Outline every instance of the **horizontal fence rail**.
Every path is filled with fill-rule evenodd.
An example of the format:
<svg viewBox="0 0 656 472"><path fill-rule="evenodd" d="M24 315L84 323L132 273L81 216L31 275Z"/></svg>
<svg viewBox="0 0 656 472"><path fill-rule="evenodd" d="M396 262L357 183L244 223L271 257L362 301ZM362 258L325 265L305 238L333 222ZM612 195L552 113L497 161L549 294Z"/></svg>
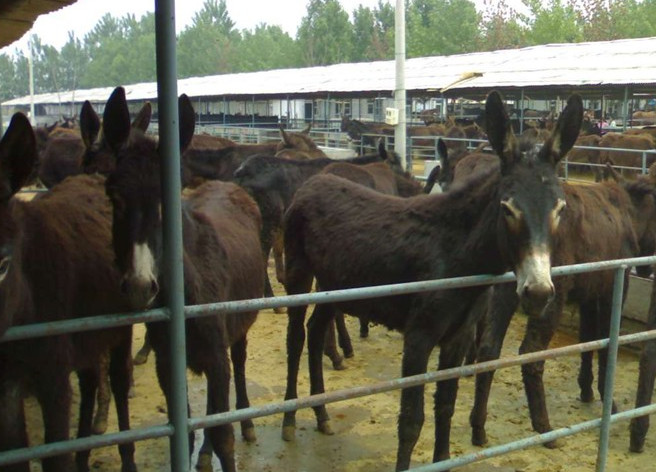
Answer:
<svg viewBox="0 0 656 472"><path fill-rule="evenodd" d="M611 332L611 338L526 354L465 366L380 382L373 385L357 387L218 414L188 419L188 431L340 401L503 368L609 347L614 342L616 346L656 339L656 330L618 337ZM313 293L297 295L217 303L185 307L185 316L189 318L286 306L293 306L389 296L478 285L489 285L515 280L515 275L510 272L499 276L481 275ZM121 432L56 443L47 444L0 453L0 465L8 464L103 446L154 438L170 436L175 432L172 425L160 425ZM100 329L141 322L168 321L167 309L156 309L140 313L96 316L57 322L10 328L0 342L13 341L33 337ZM656 409L656 404L611 416L609 405L606 420L599 419L571 426L446 461L413 469L423 471L443 470L530 446L591 429L608 427L610 421L618 421L653 413ZM632 266L656 264L656 256L652 256L554 267L551 274L555 277L593 271L616 270L616 290L614 304L621 300L622 284L617 283L619 273ZM609 355L609 367L615 358ZM600 457L604 454L600 446Z"/></svg>

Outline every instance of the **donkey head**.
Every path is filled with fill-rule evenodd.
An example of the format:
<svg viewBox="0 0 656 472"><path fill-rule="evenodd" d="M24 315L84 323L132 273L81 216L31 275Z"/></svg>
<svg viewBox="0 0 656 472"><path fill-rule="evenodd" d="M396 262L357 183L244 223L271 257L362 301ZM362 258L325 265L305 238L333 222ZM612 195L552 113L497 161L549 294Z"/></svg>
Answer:
<svg viewBox="0 0 656 472"><path fill-rule="evenodd" d="M0 289L3 293L7 293L10 301L14 301L21 295L16 292L15 285L9 281L18 274L16 270L12 268L12 258L16 248L19 231L17 224L12 215L10 201L14 194L22 187L29 177L37 160L36 137L28 120L22 113L15 113L12 118L10 124L0 142ZM0 313L0 337L12 322L13 310L2 309Z"/></svg>
<svg viewBox="0 0 656 472"><path fill-rule="evenodd" d="M103 117L103 130L104 138L115 159L115 169L106 180L106 191L113 205L112 242L118 268L122 276L121 288L134 309L144 309L152 305L159 291L158 279L161 256L161 213L160 150L156 141L131 125L124 90L119 86L111 95L106 105ZM179 98L180 118L180 144L181 152L187 148L193 137L195 114L188 98L184 95Z"/></svg>
<svg viewBox="0 0 656 472"><path fill-rule="evenodd" d="M86 149L82 159L82 166L85 173L98 173L104 175L108 175L114 170L115 160L113 149L110 148L104 134L101 137L101 124L98 116L88 100L83 105L80 114L80 128L82 139ZM141 109L131 124L131 128L141 133L145 133L149 125L152 113L152 107L150 102L146 102Z"/></svg>
<svg viewBox="0 0 656 472"><path fill-rule="evenodd" d="M518 140L513 133L509 117L500 95L496 92L491 92L486 101L486 128L490 143L501 160L501 179L499 191L498 241L502 252L517 276L517 292L526 311L532 314L538 314L555 293L550 273L553 236L557 229L561 213L566 205L564 193L557 177L556 166L560 159L572 148L580 130L583 110L581 96L573 95L569 100L550 136L541 147L533 140Z"/></svg>

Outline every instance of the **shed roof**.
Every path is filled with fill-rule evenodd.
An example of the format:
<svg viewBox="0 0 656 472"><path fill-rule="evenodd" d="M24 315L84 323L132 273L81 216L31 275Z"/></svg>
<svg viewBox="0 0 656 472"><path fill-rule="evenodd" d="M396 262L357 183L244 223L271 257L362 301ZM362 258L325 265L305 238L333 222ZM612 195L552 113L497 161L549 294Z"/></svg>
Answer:
<svg viewBox="0 0 656 472"><path fill-rule="evenodd" d="M32 27L33 23L39 15L49 13L71 4L75 3L76 0L2 0L0 3L0 47L6 46L17 40Z"/></svg>
<svg viewBox="0 0 656 472"><path fill-rule="evenodd" d="M656 37L648 38L566 44L551 44L515 49L444 56L413 58L406 61L405 78L406 90L410 93L443 93L447 96L482 95L494 88L511 92L521 89L537 93L560 91L569 92L575 89L619 94L625 86L631 86L633 91L656 91ZM178 91L192 97L241 97L280 98L331 94L336 95L391 94L395 87L395 61L378 61L367 63L353 63L316 67L218 75L181 79L178 83ZM80 102L86 100L93 102L104 102L111 92L112 87L35 95L35 103ZM157 95L156 82L125 85L128 100L154 100ZM9 106L29 104L29 97L22 97L2 103Z"/></svg>

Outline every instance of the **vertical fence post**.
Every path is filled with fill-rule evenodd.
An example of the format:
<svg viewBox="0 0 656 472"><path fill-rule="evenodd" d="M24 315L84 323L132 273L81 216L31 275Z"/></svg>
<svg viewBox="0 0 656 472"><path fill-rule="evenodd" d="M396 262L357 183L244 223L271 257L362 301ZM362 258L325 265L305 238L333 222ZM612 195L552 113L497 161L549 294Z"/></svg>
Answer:
<svg viewBox="0 0 656 472"><path fill-rule="evenodd" d="M619 344L618 340L620 327L624 285L626 267L616 268L614 278L611 321L607 357L606 376L604 388L604 392L602 418L596 468L596 472L605 472L606 468L609 443L609 439L613 399L615 369L617 362L618 348Z"/></svg>
<svg viewBox="0 0 656 472"><path fill-rule="evenodd" d="M174 0L155 0L156 41L156 54L158 89L159 131L159 145L162 155L162 187L164 270L164 287L170 312L169 330L171 355L171 402L169 406L169 418L174 428L174 433L171 439L171 471L176 472L186 472L189 468L188 420L187 401L183 263L180 162L179 120L178 115L175 17Z"/></svg>

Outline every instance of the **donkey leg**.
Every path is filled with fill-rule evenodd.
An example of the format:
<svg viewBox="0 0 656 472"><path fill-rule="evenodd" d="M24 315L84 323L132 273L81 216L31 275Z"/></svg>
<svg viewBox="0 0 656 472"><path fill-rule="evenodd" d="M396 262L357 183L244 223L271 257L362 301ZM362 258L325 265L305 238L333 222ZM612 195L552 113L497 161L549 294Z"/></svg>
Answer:
<svg viewBox="0 0 656 472"><path fill-rule="evenodd" d="M107 424L110 399L110 390L108 382L109 370L109 350L101 355L99 362L98 378L97 383L98 387L97 394L97 409L93 421L92 432L97 435L106 433L107 428Z"/></svg>
<svg viewBox="0 0 656 472"><path fill-rule="evenodd" d="M489 306L490 312L481 335L481 340L477 352L478 362L482 362L499 359L503 342L511 320L519 303L514 284L496 285L492 290L491 300ZM485 427L487 416L487 405L495 371L490 371L476 374L475 397L474 404L470 416L470 424L472 428L471 443L480 446L487 444L487 439Z"/></svg>
<svg viewBox="0 0 656 472"><path fill-rule="evenodd" d="M597 298L580 303L579 309L579 338L580 342L588 342L599 338L599 310ZM582 352L580 356L581 361L579 370L578 381L580 392L580 400L585 403L591 403L594 399L594 395L592 385L594 376L592 367L593 351Z"/></svg>
<svg viewBox="0 0 656 472"><path fill-rule="evenodd" d="M401 394L400 409L398 424L398 443L396 471L401 471L409 469L412 452L420 434L424 421L424 385L403 389ZM434 347L434 343L426 333L415 329L405 333L403 345L402 377L425 373L427 369L428 359Z"/></svg>
<svg viewBox="0 0 656 472"><path fill-rule="evenodd" d="M152 348L147 331L144 338L144 342L142 346L135 356L133 362L134 365L141 365L146 363Z"/></svg>
<svg viewBox="0 0 656 472"><path fill-rule="evenodd" d="M599 301L598 309L599 317L599 330L596 339L608 338L610 335L610 324L612 308L612 297L602 297ZM607 366L608 348L598 350L598 377L597 388L602 400L605 398L606 368ZM612 401L612 413L616 413L618 410L615 401Z"/></svg>
<svg viewBox="0 0 656 472"><path fill-rule="evenodd" d="M215 352L211 354L215 362L205 372L208 385L208 403L212 409L211 413L225 412L229 410L230 367L226 349L221 346L215 346ZM223 424L205 430L205 434L210 436L213 448L218 457L224 472L236 472L234 453L234 432L232 424Z"/></svg>
<svg viewBox="0 0 656 472"><path fill-rule="evenodd" d="M5 451L23 448L28 446L28 441L24 411L23 398L24 394L18 384L5 379L1 377L0 382L0 451ZM2 472L30 472L30 467L29 462L22 462L1 467Z"/></svg>
<svg viewBox="0 0 656 472"><path fill-rule="evenodd" d="M92 433L92 427L93 413L96 393L98 385L98 380L100 375L107 375L107 371L98 366L94 368L82 370L77 372L80 394L80 400L77 438L89 437ZM86 450L78 451L75 456L76 463L78 472L89 472L89 467L88 463L90 454L90 450Z"/></svg>
<svg viewBox="0 0 656 472"><path fill-rule="evenodd" d="M300 359L305 342L305 314L308 306L288 307L288 324L286 341L287 357L287 380L285 400L297 398L297 384ZM297 265L288 263L286 269L286 289L288 294L308 293L311 289L313 277L302 261ZM284 440L289 441L293 440L295 435L295 411L284 412L282 435Z"/></svg>
<svg viewBox="0 0 656 472"><path fill-rule="evenodd" d="M639 364L639 374L635 405L636 409L651 403L656 375L656 340L651 340L644 343ZM642 452L644 447L645 438L650 425L649 415L632 419L630 426L630 450L633 452ZM652 288L646 330L651 330L656 329L656 288Z"/></svg>
<svg viewBox="0 0 656 472"><path fill-rule="evenodd" d="M337 331L335 320L331 320L325 332L325 339L323 345L323 354L330 359L335 370L344 370L343 358L338 352L337 348L336 329Z"/></svg>
<svg viewBox="0 0 656 472"><path fill-rule="evenodd" d="M36 394L42 409L45 433L45 443L69 440L70 420L70 411L72 394L69 379L69 373L63 369L59 368L46 378L42 379L36 387ZM42 459L42 466L43 472L69 472L74 470L72 454L69 453Z"/></svg>
<svg viewBox="0 0 656 472"><path fill-rule="evenodd" d="M245 336L232 345L231 350L231 358L233 366L236 400L236 409L248 408L250 404L247 392L246 382L245 367L247 355L247 338ZM249 442L256 442L256 436L254 426L252 419L241 421L241 432L243 439Z"/></svg>
<svg viewBox="0 0 656 472"><path fill-rule="evenodd" d="M155 356L155 360L156 372L160 388L165 396L169 418L172 410L172 390L170 374L170 357L169 353L167 327L162 325L162 323L150 323L146 325ZM192 454L194 449L194 434L193 431L188 434L189 444L189 453ZM188 413L190 410L189 405L187 405Z"/></svg>
<svg viewBox="0 0 656 472"><path fill-rule="evenodd" d="M109 369L109 377L117 411L118 425L120 431L130 430L129 400L129 394L131 386L132 374L132 362L131 358L132 344L132 326L125 328L121 328L123 341L116 347L112 350L111 355ZM137 468L134 460L135 448L134 443L130 442L131 443L119 444L118 448L122 465L121 472L136 472Z"/></svg>
<svg viewBox="0 0 656 472"><path fill-rule="evenodd" d="M454 413L459 379L455 378L437 383L434 398L435 428L435 437L433 462L436 462L449 459L450 455L449 447L450 441L451 421ZM439 369L441 370L461 366L465 357L470 343L473 338L474 332L466 339L454 340L440 347L439 362Z"/></svg>
<svg viewBox="0 0 656 472"><path fill-rule="evenodd" d="M335 317L335 323L337 331L338 341L340 348L341 348L345 358L350 358L354 356L354 352L350 336L347 329L345 322L345 318L344 313L340 310L338 310Z"/></svg>
<svg viewBox="0 0 656 472"><path fill-rule="evenodd" d="M557 289L555 299L545 308L545 312L539 318L533 317L529 318L524 339L519 350L520 354L539 351L547 348L558 324L561 315L565 297L563 292ZM544 361L522 365L522 376L533 428L536 432L542 433L552 430L549 420L543 383ZM548 449L557 447L556 440L544 444Z"/></svg>
<svg viewBox="0 0 656 472"><path fill-rule="evenodd" d="M315 394L324 393L323 368L321 360L321 355L328 328L331 328L331 322L334 318L336 309L330 304L321 304L315 306L314 310L308 322L308 351L310 376L311 394ZM318 430L323 433L329 435L334 434L331 427L328 413L324 404L313 408L314 409Z"/></svg>
<svg viewBox="0 0 656 472"><path fill-rule="evenodd" d="M364 318L360 318L360 327L359 332L360 338L367 338L369 335L369 324L368 320Z"/></svg>

